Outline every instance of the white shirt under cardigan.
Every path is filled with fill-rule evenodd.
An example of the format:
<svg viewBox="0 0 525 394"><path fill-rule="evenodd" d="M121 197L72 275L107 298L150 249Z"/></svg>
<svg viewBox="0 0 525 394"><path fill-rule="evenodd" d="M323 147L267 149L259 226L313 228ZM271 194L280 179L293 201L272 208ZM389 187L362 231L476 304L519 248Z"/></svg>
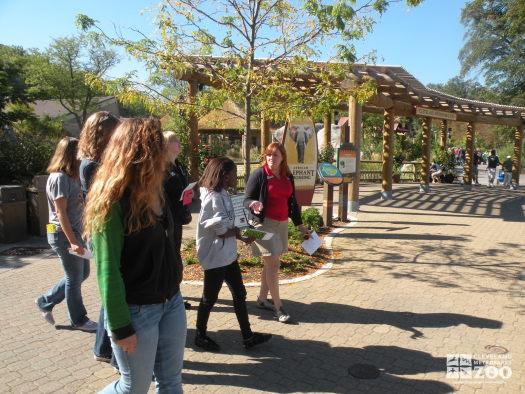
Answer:
<svg viewBox="0 0 525 394"><path fill-rule="evenodd" d="M222 267L230 264L237 259L237 252L236 237L219 238L219 235L223 235L229 230L234 228L234 209L228 192L224 189L220 192L210 191L204 188L200 188L200 192L201 206L198 223L196 244L198 260L204 270Z"/></svg>

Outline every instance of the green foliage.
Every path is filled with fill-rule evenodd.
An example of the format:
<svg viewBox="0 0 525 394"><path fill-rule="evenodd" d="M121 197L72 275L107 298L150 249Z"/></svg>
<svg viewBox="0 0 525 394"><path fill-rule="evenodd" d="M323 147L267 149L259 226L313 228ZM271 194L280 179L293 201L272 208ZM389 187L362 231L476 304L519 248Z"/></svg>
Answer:
<svg viewBox="0 0 525 394"><path fill-rule="evenodd" d="M312 231L319 231L320 227L322 226L323 222L322 216L316 208L311 207L301 212L301 216L303 223L305 227Z"/></svg>
<svg viewBox="0 0 525 394"><path fill-rule="evenodd" d="M119 62L115 52L106 48L105 44L96 36L89 34L55 39L45 51L34 50L28 70L28 81L39 89L41 95L48 99L58 99L63 107L74 116L80 129L94 107L93 99L105 93L98 84L91 83L94 79L101 79L109 69Z"/></svg>
<svg viewBox="0 0 525 394"><path fill-rule="evenodd" d="M328 144L324 146L318 151L318 162L321 163L333 163L335 160L335 150L331 144Z"/></svg>
<svg viewBox="0 0 525 394"><path fill-rule="evenodd" d="M48 164L53 154L59 138L56 137L22 131L23 132L9 133L4 130L0 132L0 184L19 184L28 185L35 175L44 174Z"/></svg>
<svg viewBox="0 0 525 394"><path fill-rule="evenodd" d="M451 173L455 174L454 167L455 169L455 156L454 152L450 151L441 151L436 154L436 155L434 159L437 163L444 167L445 171L445 175L447 173Z"/></svg>
<svg viewBox="0 0 525 394"><path fill-rule="evenodd" d="M6 46L0 44L0 130L5 126L12 126L15 122L26 119L29 119L32 115L28 105L35 97L30 92L30 87L26 80L26 71L28 59L28 55L22 48Z"/></svg>
<svg viewBox="0 0 525 394"><path fill-rule="evenodd" d="M263 268L263 265L262 258L255 256L249 256L251 257L240 259L238 263L242 266L252 267Z"/></svg>
<svg viewBox="0 0 525 394"><path fill-rule="evenodd" d="M521 0L473 0L468 2L462 12L461 20L467 30L466 37L467 39L459 55L462 67L462 75L475 71L482 71L488 84L501 90L502 94L502 104L525 105L525 49L525 3Z"/></svg>
<svg viewBox="0 0 525 394"><path fill-rule="evenodd" d="M169 75L184 76L197 64L199 71L216 88L200 91L196 100L185 104L186 109L194 111L217 109L225 98L244 103L244 107L247 131L253 114L264 112L268 120L280 120L284 117L310 116L316 118L325 114L343 102L347 102L350 94L354 95L361 104L377 91L373 81L364 81L351 91L339 89L340 82L348 73L348 63L312 63L307 59L320 58L352 63L355 59L354 42L365 37L371 30L377 16L382 14L393 0L376 0L359 5L353 0L341 0L331 4L318 0L299 2L288 0L263 1L215 0L164 0L159 3L155 20L159 31L159 40L143 39L135 42L120 36L110 37L102 31L94 20L84 15L77 15L77 24L83 29L96 31L99 36L125 48L130 54L143 61L152 69L160 69ZM292 81L315 70L317 81L310 89L299 89ZM155 89L147 85L143 87L158 97L157 101L169 106L180 105L166 98ZM245 138L245 160L249 161L249 138ZM225 57L220 64L211 60L210 55ZM418 5L422 0L404 0L409 5ZM337 46L326 45L327 40L338 41ZM266 59L263 65L256 57Z"/></svg>
<svg viewBox="0 0 525 394"><path fill-rule="evenodd" d="M373 156L379 154L382 150L383 134L382 136L383 116L379 114L375 114L363 113L362 118L362 143L361 150L365 159L372 159Z"/></svg>

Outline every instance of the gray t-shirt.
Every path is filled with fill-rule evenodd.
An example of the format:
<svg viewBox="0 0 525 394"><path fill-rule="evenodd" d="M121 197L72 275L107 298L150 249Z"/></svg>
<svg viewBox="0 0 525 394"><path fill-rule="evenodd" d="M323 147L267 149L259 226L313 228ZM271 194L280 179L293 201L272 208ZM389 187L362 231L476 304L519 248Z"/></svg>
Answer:
<svg viewBox="0 0 525 394"><path fill-rule="evenodd" d="M67 215L74 231L81 233L82 231L82 219L83 203L82 194L79 181L73 179L63 172L56 172L51 173L47 181L46 189L49 211L49 223L60 224L57 215L54 201L63 197L67 198Z"/></svg>

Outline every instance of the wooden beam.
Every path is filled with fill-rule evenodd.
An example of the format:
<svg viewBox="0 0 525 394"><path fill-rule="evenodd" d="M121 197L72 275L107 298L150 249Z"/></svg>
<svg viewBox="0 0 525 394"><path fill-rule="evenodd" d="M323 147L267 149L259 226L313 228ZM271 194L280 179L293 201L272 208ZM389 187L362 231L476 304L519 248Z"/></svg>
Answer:
<svg viewBox="0 0 525 394"><path fill-rule="evenodd" d="M359 209L359 197L360 175L360 154L362 118L362 106L352 97L350 97L348 106L349 120L348 124L349 128L349 137L346 141L353 143L356 150L356 172L351 185L350 195L348 203L348 207L351 212L357 212ZM342 185L343 189L345 189L345 193L348 199L348 185ZM344 216L346 217L346 212Z"/></svg>
<svg viewBox="0 0 525 394"><path fill-rule="evenodd" d="M475 122L468 122L467 126L466 141L466 153L464 167L464 174L463 178L464 188L467 190L471 190L472 184L472 166L474 151L475 129Z"/></svg>
<svg viewBox="0 0 525 394"><path fill-rule="evenodd" d="M382 172L382 181L381 200L388 200L392 198L392 181L393 159L394 150L393 141L394 113L391 107L390 109L385 109L384 113L383 128L383 149Z"/></svg>
<svg viewBox="0 0 525 394"><path fill-rule="evenodd" d="M514 145L513 159L512 176L511 186L513 189L517 189L519 184L520 170L521 169L520 164L522 147L523 137L523 125L516 127Z"/></svg>
<svg viewBox="0 0 525 394"><path fill-rule="evenodd" d="M199 156L196 150L200 144L198 130L198 120L196 115L194 111L190 111L188 115L189 150L190 153L189 158L189 177L191 181L195 181L200 177L199 170ZM188 84L188 101L194 104L196 96L198 92L198 81L189 81Z"/></svg>
<svg viewBox="0 0 525 394"><path fill-rule="evenodd" d="M429 192L429 188L430 154L430 144L431 122L431 118L424 118L423 123L423 128L422 151L422 163L420 185L420 192Z"/></svg>
<svg viewBox="0 0 525 394"><path fill-rule="evenodd" d="M441 151L445 151L446 149L447 137L448 121L444 119L440 121L440 147Z"/></svg>

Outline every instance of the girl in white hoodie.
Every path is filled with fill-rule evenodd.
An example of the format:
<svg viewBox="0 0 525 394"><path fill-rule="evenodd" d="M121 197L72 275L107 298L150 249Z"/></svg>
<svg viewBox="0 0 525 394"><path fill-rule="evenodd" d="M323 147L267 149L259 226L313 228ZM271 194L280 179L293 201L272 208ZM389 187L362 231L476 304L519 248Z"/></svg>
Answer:
<svg viewBox="0 0 525 394"><path fill-rule="evenodd" d="M203 293L198 309L195 345L207 351L220 351L220 346L207 335L207 324L211 310L216 302L220 290L225 280L232 294L235 312L241 331L244 347L248 349L256 345L266 342L271 338L271 334L255 333L251 331L246 305L246 290L243 283L240 269L237 259L236 238L248 243L253 242L253 237L245 238L240 235L239 229L234 226L234 209L227 188L235 187L237 178L236 166L233 161L227 158L215 158L210 161L199 181L201 206L197 231L197 257L204 271L204 282Z"/></svg>

